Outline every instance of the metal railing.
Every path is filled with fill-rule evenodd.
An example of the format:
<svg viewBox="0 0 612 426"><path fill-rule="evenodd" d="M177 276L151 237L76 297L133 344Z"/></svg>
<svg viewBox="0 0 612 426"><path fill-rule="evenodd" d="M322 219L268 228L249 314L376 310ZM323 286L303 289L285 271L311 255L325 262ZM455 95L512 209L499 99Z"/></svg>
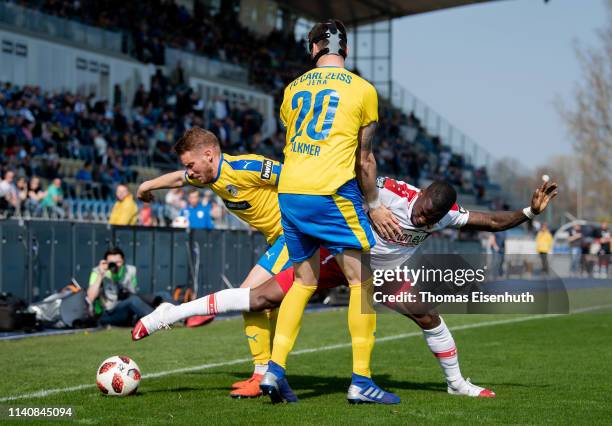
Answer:
<svg viewBox="0 0 612 426"><path fill-rule="evenodd" d="M174 68L179 62L187 73L206 78L206 77L226 80L230 80L248 83L248 70L241 66L218 60L209 58L196 54L172 48L166 48L165 53L165 59L166 65L170 68Z"/></svg>
<svg viewBox="0 0 612 426"><path fill-rule="evenodd" d="M396 82L394 82L391 99L391 104L407 114L413 114L420 122L430 135L439 137L444 144L449 146L454 153L462 155L466 161L476 167L485 167L488 172L493 163L494 159L489 152L439 114L419 98Z"/></svg>

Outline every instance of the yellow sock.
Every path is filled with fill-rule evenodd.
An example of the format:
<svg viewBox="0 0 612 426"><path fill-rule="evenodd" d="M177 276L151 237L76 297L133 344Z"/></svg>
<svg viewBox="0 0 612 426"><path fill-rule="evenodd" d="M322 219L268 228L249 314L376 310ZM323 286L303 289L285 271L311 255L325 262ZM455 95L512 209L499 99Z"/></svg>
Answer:
<svg viewBox="0 0 612 426"><path fill-rule="evenodd" d="M253 362L256 365L266 365L270 359L271 336L271 330L267 312L243 312L245 334L247 339L252 356Z"/></svg>
<svg viewBox="0 0 612 426"><path fill-rule="evenodd" d="M288 354L292 349L300 329L302 317L306 306L309 300L316 289L315 285L306 286L295 282L284 298L279 309L277 326L273 343L273 347L271 360L285 368Z"/></svg>
<svg viewBox="0 0 612 426"><path fill-rule="evenodd" d="M270 353L272 352L273 340L274 340L277 321L279 309L277 308L273 308L275 309L268 310L266 313L268 317L269 321L270 329Z"/></svg>
<svg viewBox="0 0 612 426"><path fill-rule="evenodd" d="M350 295L348 313L348 324L352 342L353 364L353 373L371 378L370 364L371 354L374 346L376 325L376 314L372 307L372 299L373 283L371 277L369 280L361 284L350 285Z"/></svg>

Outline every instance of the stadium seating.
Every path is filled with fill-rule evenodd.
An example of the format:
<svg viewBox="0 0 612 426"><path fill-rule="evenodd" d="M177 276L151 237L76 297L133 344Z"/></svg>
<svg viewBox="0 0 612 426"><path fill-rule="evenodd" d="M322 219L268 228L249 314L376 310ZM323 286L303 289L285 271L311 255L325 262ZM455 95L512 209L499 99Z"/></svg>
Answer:
<svg viewBox="0 0 612 426"><path fill-rule="evenodd" d="M6 82L0 91L0 171L12 169L20 176L40 176L45 181L62 176L67 216L71 219L105 221L114 197L113 186L126 181L134 194L138 182L157 176L163 170L176 167L176 159L171 150L171 143L189 126L207 127L218 136L224 150L231 153L254 152L281 159L285 136L280 131L263 140L261 132L262 118L255 108L244 105L233 105L221 98L201 99L170 69L171 78L160 67L151 82L151 91L139 90L133 99L108 100L66 92L46 93L38 87L16 87ZM241 26L233 14L211 17L204 11L195 11L196 18L172 2L159 3L165 12L152 17L145 12L148 6L135 2L64 2L31 0L22 3L62 17L122 30L131 37L142 42L129 52L141 60L164 64L164 47L188 47L193 52L249 66L249 81L269 93L279 102L282 96L282 88L307 67L305 46L288 37L275 33L264 39L256 37ZM490 182L485 168L476 168L428 132L414 115L406 115L381 99L381 111L374 152L379 163L379 173L404 179L420 185L442 177L455 185L469 205L486 205L500 192L498 187ZM89 180L76 179L87 163L92 163ZM161 212L158 223L165 223L162 206L154 206L154 212ZM143 31L140 25L143 16L153 21ZM221 25L237 31L216 31ZM196 20L205 24L194 32Z"/></svg>

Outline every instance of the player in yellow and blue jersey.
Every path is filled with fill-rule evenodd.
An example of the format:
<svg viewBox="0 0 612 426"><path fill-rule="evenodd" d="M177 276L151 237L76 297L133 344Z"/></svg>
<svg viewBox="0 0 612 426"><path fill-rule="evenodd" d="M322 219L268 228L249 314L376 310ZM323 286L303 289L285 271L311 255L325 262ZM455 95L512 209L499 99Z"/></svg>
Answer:
<svg viewBox="0 0 612 426"><path fill-rule="evenodd" d="M399 397L381 389L371 380L370 359L374 343L376 316L371 308L372 274L361 262L361 255L376 243L363 206L364 198L369 207L369 215L380 234L386 238L398 231L397 222L379 200L376 184L376 165L371 145L378 118L378 100L375 88L365 80L343 68L348 51L345 26L339 21L335 20L314 25L309 34L309 45L315 68L303 74L286 87L279 116L287 130L284 162L278 188L278 196L285 238L290 258L294 265L295 281L280 307L271 360L261 383L262 392L271 396L272 402L297 401L285 378L286 360L298 334L305 306L316 289L319 276L319 247L323 246L334 255L350 286L348 318L353 350L353 375L347 398L350 403L366 402L388 404L399 403Z"/></svg>
<svg viewBox="0 0 612 426"><path fill-rule="evenodd" d="M176 142L175 149L186 169L169 173L141 184L137 196L141 201L150 201L153 197L151 192L158 189L175 188L188 184L200 188L209 188L221 198L229 211L262 233L270 246L240 286L246 292L291 266L281 224L281 216L277 199L277 188L282 165L278 162L259 155L244 155L232 156L221 152L218 140L212 132L198 128L191 128ZM253 357L255 369L252 379L256 381L255 392L232 392L232 397L259 396L258 384L266 370L270 358L272 335L275 328L276 312L244 312L245 332ZM135 328L134 339L138 340L152 332L164 321L152 321L149 325L145 319L142 326ZM184 314L198 315L197 300L174 308L177 313ZM165 318L169 306L161 306L156 312L155 318ZM223 304L224 300L218 300L214 303Z"/></svg>

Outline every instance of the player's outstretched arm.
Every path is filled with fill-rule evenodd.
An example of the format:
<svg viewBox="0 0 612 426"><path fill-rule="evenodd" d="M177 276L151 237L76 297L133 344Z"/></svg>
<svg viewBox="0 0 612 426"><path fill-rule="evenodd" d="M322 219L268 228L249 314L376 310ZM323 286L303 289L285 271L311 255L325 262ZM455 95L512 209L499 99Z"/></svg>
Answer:
<svg viewBox="0 0 612 426"><path fill-rule="evenodd" d="M356 172L359 184L364 195L364 198L369 208L370 217L377 232L384 238L388 239L401 232L397 219L393 216L392 212L382 205L379 199L378 189L376 185L377 173L376 161L372 149L372 143L377 124L373 122L361 128L358 135L359 149L358 158L356 162Z"/></svg>
<svg viewBox="0 0 612 426"><path fill-rule="evenodd" d="M180 171L171 172L158 177L154 179L143 182L139 187L137 191L137 197L140 201L147 202L152 202L154 198L152 191L160 189L168 189L181 187L185 185L185 170L178 170Z"/></svg>
<svg viewBox="0 0 612 426"><path fill-rule="evenodd" d="M510 229L519 225L539 214L544 211L548 204L558 193L556 183L552 183L544 182L533 194L530 207L516 211L508 211L486 212L471 211L467 223L461 229L495 232Z"/></svg>

